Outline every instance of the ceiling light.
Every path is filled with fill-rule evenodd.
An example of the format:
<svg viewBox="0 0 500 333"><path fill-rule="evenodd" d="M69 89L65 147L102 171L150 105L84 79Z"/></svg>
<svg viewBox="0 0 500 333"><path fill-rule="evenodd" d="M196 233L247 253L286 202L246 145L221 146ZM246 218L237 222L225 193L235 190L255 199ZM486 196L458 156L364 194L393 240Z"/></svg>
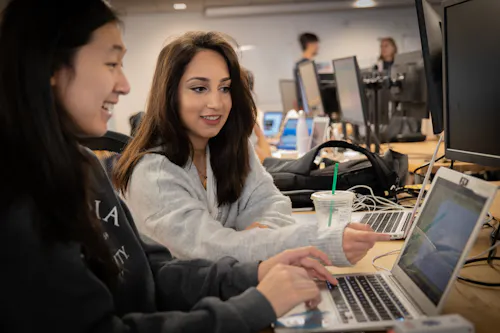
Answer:
<svg viewBox="0 0 500 333"><path fill-rule="evenodd" d="M175 3L174 5L173 3L173 8L176 10L185 10L187 7L188 6L184 3Z"/></svg>
<svg viewBox="0 0 500 333"><path fill-rule="evenodd" d="M358 0L354 3L354 7L361 8L366 8L373 7L377 4L373 1L375 0Z"/></svg>
<svg viewBox="0 0 500 333"><path fill-rule="evenodd" d="M251 50L255 48L255 46L253 45L243 45L239 47L238 46L238 50L242 52Z"/></svg>

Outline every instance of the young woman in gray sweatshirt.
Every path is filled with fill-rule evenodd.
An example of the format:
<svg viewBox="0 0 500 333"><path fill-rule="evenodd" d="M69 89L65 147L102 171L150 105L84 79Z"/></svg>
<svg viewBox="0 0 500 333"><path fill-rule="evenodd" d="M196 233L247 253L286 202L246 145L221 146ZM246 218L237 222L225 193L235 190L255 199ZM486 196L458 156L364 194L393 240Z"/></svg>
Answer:
<svg viewBox="0 0 500 333"><path fill-rule="evenodd" d="M230 255L240 260L263 260L287 249L312 245L327 253L335 265L342 266L357 263L378 240L388 240L388 236L374 233L367 225L353 224L320 229L316 223L296 223L292 217L291 202L277 190L270 175L264 170L249 141L255 122L255 105L244 73L241 69L234 49L225 36L214 32L189 32L165 46L159 55L144 118L136 135L124 151L115 168L114 184L122 193L132 212L139 231L168 247L175 257L185 259L197 258L216 259Z"/></svg>
<svg viewBox="0 0 500 333"><path fill-rule="evenodd" d="M44 332L71 333L241 332L256 332L272 324L274 320L302 302L313 308L318 302L319 290L312 277L335 281L322 264L308 257L319 257L329 265L326 255L313 248L304 248L283 253L263 262L241 263L228 256L215 263L199 259L187 261L173 260L166 248L148 240L142 240L126 207L118 198L100 163L93 154L78 144L80 137L102 136L120 96L128 93L130 88L121 68L125 51L117 16L102 0L11 0L3 13L0 26L0 141L4 143L0 173L5 176L0 187L0 259L2 266L0 277L0 331L8 333Z"/></svg>

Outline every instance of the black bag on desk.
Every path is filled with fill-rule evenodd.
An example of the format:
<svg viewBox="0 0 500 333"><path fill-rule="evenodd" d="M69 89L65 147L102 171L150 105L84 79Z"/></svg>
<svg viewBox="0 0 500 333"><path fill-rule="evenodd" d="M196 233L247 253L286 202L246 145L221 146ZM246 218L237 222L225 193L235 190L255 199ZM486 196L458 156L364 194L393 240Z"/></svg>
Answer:
<svg viewBox="0 0 500 333"><path fill-rule="evenodd" d="M275 184L282 193L290 197L293 208L314 207L310 197L313 192L331 190L333 181L334 163L322 169L315 163L315 158L323 148L339 148L350 149L362 153L367 159L360 159L339 163L337 190L346 190L356 185L365 185L371 187L375 195L386 196L391 192L391 188L405 185L408 169L408 156L389 150L382 156L370 152L363 148L344 141L329 141L314 148L300 158L294 160L288 159L266 158L262 164L272 176ZM366 194L370 191L361 189L355 192Z"/></svg>

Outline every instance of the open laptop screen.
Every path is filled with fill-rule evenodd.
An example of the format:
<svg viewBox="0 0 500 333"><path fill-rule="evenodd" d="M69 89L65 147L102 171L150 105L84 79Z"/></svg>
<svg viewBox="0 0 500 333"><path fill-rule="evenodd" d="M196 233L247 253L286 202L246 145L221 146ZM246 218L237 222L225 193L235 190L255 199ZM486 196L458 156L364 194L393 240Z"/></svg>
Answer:
<svg viewBox="0 0 500 333"><path fill-rule="evenodd" d="M278 149L289 150L297 150L296 141L297 140L296 135L296 130L298 119L294 118L289 118L286 122L284 126L282 135L281 136L279 144L277 146ZM313 118L306 118L306 121L308 129L308 134L311 135L312 131Z"/></svg>
<svg viewBox="0 0 500 333"><path fill-rule="evenodd" d="M398 265L432 302L437 306L451 278L468 240L476 225L487 198L478 195L469 189L442 178L437 178L436 182L412 232L398 263Z"/></svg>
<svg viewBox="0 0 500 333"><path fill-rule="evenodd" d="M266 112L265 114L264 112L263 123L263 132L266 137L271 137L276 136L279 132L282 120L282 116L283 116L282 112Z"/></svg>

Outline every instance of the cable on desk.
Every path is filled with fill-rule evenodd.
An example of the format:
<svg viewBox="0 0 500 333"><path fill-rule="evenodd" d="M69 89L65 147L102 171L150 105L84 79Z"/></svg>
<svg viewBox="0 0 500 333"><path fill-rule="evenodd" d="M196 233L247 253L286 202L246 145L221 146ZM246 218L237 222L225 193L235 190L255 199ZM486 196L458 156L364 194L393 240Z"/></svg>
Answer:
<svg viewBox="0 0 500 333"><path fill-rule="evenodd" d="M381 269L390 272L390 270L386 268L375 264L375 261L381 258L391 255L396 254L400 252L399 248L398 250L396 250L390 251L381 255L375 256L372 260L372 265L377 269Z"/></svg>
<svg viewBox="0 0 500 333"><path fill-rule="evenodd" d="M500 242L496 242L496 244L495 244L486 250L477 255L466 260L466 263L464 265L468 264L467 263L467 262L481 258L481 257L486 254L500 245ZM483 259L488 259L486 258L482 258Z"/></svg>
<svg viewBox="0 0 500 333"><path fill-rule="evenodd" d="M453 170L454 168L454 160L451 160L450 169Z"/></svg>
<svg viewBox="0 0 500 333"><path fill-rule="evenodd" d="M487 253L491 253L493 251L500 245L500 241L495 241L495 244L489 248L478 255L466 260L464 267L471 264L479 262L487 262L491 267L494 260L500 261L500 257L493 256L489 255L489 256L485 258L480 258ZM489 287L500 287L500 283L496 283L480 281L459 276L458 275L458 280L477 285ZM496 237L496 230L495 235Z"/></svg>
<svg viewBox="0 0 500 333"><path fill-rule="evenodd" d="M493 259L496 255L496 246L499 242L500 244L500 226L497 226L496 230L493 230L491 234L491 241L492 247L488 255L488 259L487 261L489 265L493 267L492 261L495 259Z"/></svg>
<svg viewBox="0 0 500 333"><path fill-rule="evenodd" d="M488 220L484 222L484 226L491 227L489 228L494 228L494 225L490 224L492 222L497 222L498 224L498 221L494 218L490 212L487 213L488 219Z"/></svg>
<svg viewBox="0 0 500 333"><path fill-rule="evenodd" d="M430 165L430 162L429 162L417 168L413 171L414 174L418 173L416 172ZM443 155L441 156L434 161L436 162L446 157L444 156L446 155Z"/></svg>
<svg viewBox="0 0 500 333"><path fill-rule="evenodd" d="M364 185L359 185L351 187L347 191L355 192L353 191L360 188L367 189L371 194L367 195L357 193L353 203L353 211L366 210L370 211L375 210L379 210L383 211L386 210L400 210L409 208L413 208L413 206L409 206L401 205L390 200L386 198L375 195L371 187Z"/></svg>

